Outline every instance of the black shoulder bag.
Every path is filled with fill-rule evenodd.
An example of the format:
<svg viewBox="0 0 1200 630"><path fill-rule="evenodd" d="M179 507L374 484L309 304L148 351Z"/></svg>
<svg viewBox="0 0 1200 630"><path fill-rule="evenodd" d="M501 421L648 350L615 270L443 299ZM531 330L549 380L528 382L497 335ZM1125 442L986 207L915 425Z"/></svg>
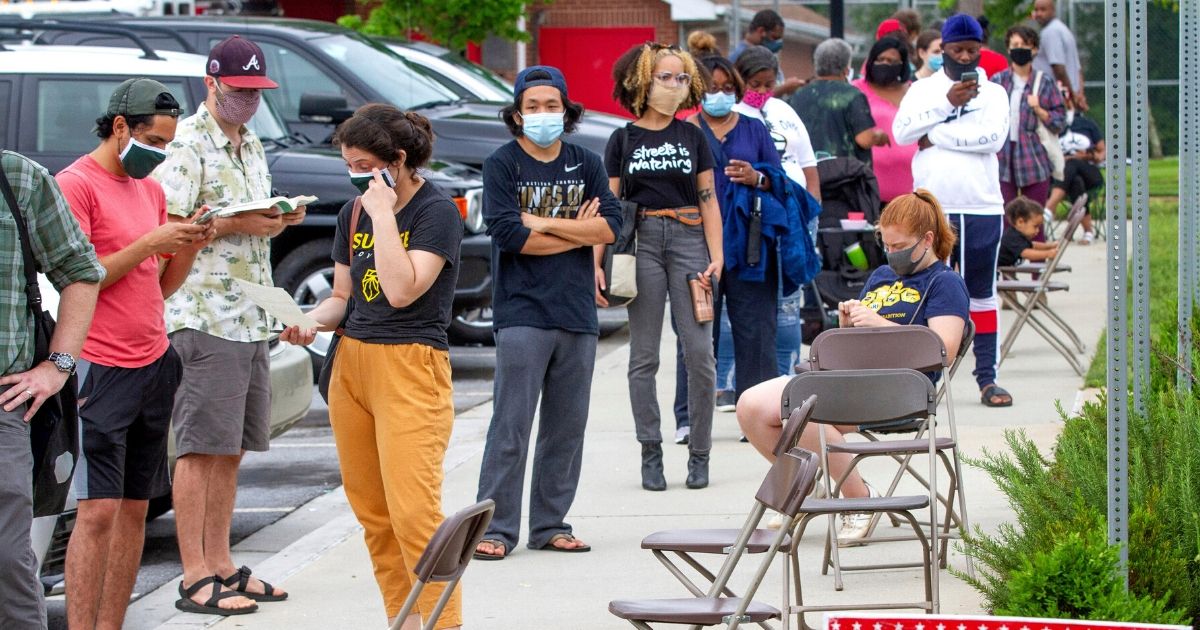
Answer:
<svg viewBox="0 0 1200 630"><path fill-rule="evenodd" d="M621 157L618 196L622 221L620 232L613 243L605 246L603 262L603 269L605 276L605 287L603 294L610 307L625 305L632 301L637 295L636 277L636 231L639 209L636 203L626 199L626 156L628 140L628 125L616 131L621 134L619 144Z"/></svg>
<svg viewBox="0 0 1200 630"><path fill-rule="evenodd" d="M335 330L326 352L318 378L318 390L323 400L328 403L329 388L336 350L344 333L344 329L353 310L353 287L347 299L347 306L345 314L341 322ZM355 198L350 220L348 232L348 244L350 265L352 265L354 256L353 245L354 235L358 225L362 209L362 201L361 196Z"/></svg>
<svg viewBox="0 0 1200 630"><path fill-rule="evenodd" d="M77 376L71 374L62 388L43 403L30 422L30 440L33 459L33 517L61 514L67 500L79 452L79 433L77 391ZM38 286L36 264L31 247L30 233L7 177L0 174L0 187L17 225L23 257L23 267L28 308L33 316L34 355L32 365L36 366L48 359L50 352L49 346L55 327L53 316L42 308L42 297Z"/></svg>

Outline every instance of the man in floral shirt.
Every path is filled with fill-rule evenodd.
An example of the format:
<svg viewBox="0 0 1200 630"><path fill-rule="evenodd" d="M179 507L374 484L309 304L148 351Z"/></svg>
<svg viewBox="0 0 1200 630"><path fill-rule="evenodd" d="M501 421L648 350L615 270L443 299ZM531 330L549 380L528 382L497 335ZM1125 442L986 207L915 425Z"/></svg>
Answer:
<svg viewBox="0 0 1200 630"><path fill-rule="evenodd" d="M176 607L186 611L226 615L254 612L258 601L280 601L287 594L234 566L228 545L239 463L244 452L268 450L270 403L268 341L271 326L268 316L241 293L235 278L271 286L270 238L304 218L303 208L285 215L273 210L215 219L216 238L199 253L183 286L166 303L167 330L184 366L173 418L178 455L173 492L180 552L184 575ZM153 173L163 186L171 221L189 221L203 206L220 207L268 198L272 189L262 142L245 126L258 108L262 90L278 87L266 75L265 56L258 46L235 35L217 44L210 52L205 82L209 95L195 114L181 121L167 160Z"/></svg>

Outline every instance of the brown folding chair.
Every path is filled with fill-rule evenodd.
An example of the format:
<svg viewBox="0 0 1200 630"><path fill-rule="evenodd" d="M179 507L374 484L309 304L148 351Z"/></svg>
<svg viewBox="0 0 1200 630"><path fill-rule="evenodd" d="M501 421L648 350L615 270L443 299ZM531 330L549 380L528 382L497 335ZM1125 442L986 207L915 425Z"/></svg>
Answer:
<svg viewBox="0 0 1200 630"><path fill-rule="evenodd" d="M929 458L929 495L852 498L839 498L828 474L823 477L827 499L808 499L801 508L802 515L792 536L793 541L800 540L808 523L817 516L826 515L829 519L829 536L835 543L826 546L822 568L834 566L835 590L843 590L841 571L921 567L924 573L925 601L864 603L851 605L809 606L804 604L797 544L793 544L788 551L795 588L794 594L785 593L785 629L791 614L797 614L801 627L809 629L803 614L815 611L919 608L929 612L939 611L938 572L933 568L939 565L937 475L938 444L935 419L937 395L932 382L923 374L911 368L869 370L815 371L798 375L788 383L781 401L783 410L791 409L793 401L816 395L816 405L808 421L824 425L856 425L868 429L907 420L926 420L927 428L923 442ZM888 514L908 522L923 550L920 562L856 566L841 565L836 540L835 515L848 512L863 512ZM822 429L820 436L822 469L828 471L828 449ZM929 509L928 524L918 522L912 511ZM788 598L793 595L796 603L788 606Z"/></svg>
<svg viewBox="0 0 1200 630"><path fill-rule="evenodd" d="M447 582L446 588L423 626L423 630L432 630L472 557L475 549L486 532L496 506L492 500L487 499L466 508L444 520L435 532L418 561L414 571L416 582L390 629L399 630L412 611L423 588L430 582Z"/></svg>
<svg viewBox="0 0 1200 630"><path fill-rule="evenodd" d="M1037 272L1042 275L1036 280L999 280L996 285L996 293L1004 303L1017 312L1017 317L1001 344L999 363L1003 363L1026 322L1035 330L1057 351L1062 355L1079 375L1085 374L1086 367L1078 354L1085 353L1086 347L1070 325L1050 307L1044 297L1051 293L1070 290L1067 283L1053 280L1061 259L1086 213L1087 194L1080 196L1073 205L1068 215L1066 229L1056 254ZM1053 324L1066 336L1065 340L1059 337L1049 325ZM1041 316L1050 321L1043 321ZM1073 350L1068 344L1075 346Z"/></svg>
<svg viewBox="0 0 1200 630"><path fill-rule="evenodd" d="M965 494L962 484L962 469L958 446L955 412L950 384L973 340L975 326L967 319L956 356L948 357L941 337L925 326L837 329L826 331L814 340L811 353L813 367L819 370L908 368L923 372L943 372L937 392L938 404L945 398L950 437L937 440L937 452L950 478L947 495L936 494L938 500L946 509L946 519L942 537L941 568L945 568L951 527L961 535L969 530ZM863 460L871 457L888 456L901 465L882 496L893 496L905 472L928 489L930 483L911 463L912 457L924 451L925 419L859 430L868 443L848 443L832 447L832 451L853 455L851 471ZM873 516L866 538L845 542L842 546L854 546L875 542L911 540L911 536L890 537L874 536L879 516ZM882 439L884 435L916 433L913 438L904 440ZM973 575L973 562L967 557L968 573ZM898 528L899 522L892 518L892 525ZM845 480L834 480L837 487Z"/></svg>
<svg viewBox="0 0 1200 630"><path fill-rule="evenodd" d="M748 623L761 624L780 617L780 611L768 605L752 601L775 556L788 538L788 531L801 513L818 471L817 455L805 450L794 448L779 456L770 468L755 497L755 505L727 551L728 555L704 596L671 599L615 600L609 603L609 612L642 630L649 630L651 623L690 625L694 627L725 625L732 630ZM785 525L772 533L763 557L742 597L728 597L727 584L739 561L748 550L768 507L785 517Z"/></svg>

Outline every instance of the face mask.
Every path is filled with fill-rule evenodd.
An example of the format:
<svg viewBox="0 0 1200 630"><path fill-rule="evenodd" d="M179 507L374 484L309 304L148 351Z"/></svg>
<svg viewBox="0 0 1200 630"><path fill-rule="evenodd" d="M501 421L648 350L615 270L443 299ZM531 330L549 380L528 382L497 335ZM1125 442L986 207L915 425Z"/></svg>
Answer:
<svg viewBox="0 0 1200 630"><path fill-rule="evenodd" d="M522 114L522 129L524 136L536 145L542 148L547 148L553 145L562 135L564 128L564 113L547 112L549 113Z"/></svg>
<svg viewBox="0 0 1200 630"><path fill-rule="evenodd" d="M232 124L242 125L250 121L258 108L262 93L258 90L245 90L234 92L224 92L217 84L216 113L222 119Z"/></svg>
<svg viewBox="0 0 1200 630"><path fill-rule="evenodd" d="M357 173L351 170L349 173L350 181L361 193L365 194L369 188L370 183L374 177L373 172ZM395 187L395 182L387 169L381 169L380 174L385 183L389 187Z"/></svg>
<svg viewBox="0 0 1200 630"><path fill-rule="evenodd" d="M686 97L687 93L684 86L678 86L668 87L655 83L651 88L648 98L648 103L649 107L666 116L674 116L679 107Z"/></svg>
<svg viewBox="0 0 1200 630"><path fill-rule="evenodd" d="M706 94L702 102L702 107L705 113L716 118L721 118L729 114L736 100L734 94L727 94L723 92Z"/></svg>
<svg viewBox="0 0 1200 630"><path fill-rule="evenodd" d="M916 261L912 260L912 255L921 243L919 241L912 246L903 250L887 253L887 261L890 268L899 276L907 276L912 274L928 252L928 247Z"/></svg>
<svg viewBox="0 0 1200 630"><path fill-rule="evenodd" d="M942 68L943 64L943 58L941 54L930 56L926 62L932 72L937 72Z"/></svg>
<svg viewBox="0 0 1200 630"><path fill-rule="evenodd" d="M959 81L963 73L971 71L977 71L979 58L978 56L969 62L964 64L960 64L951 56L943 54L943 66L948 77L955 81Z"/></svg>
<svg viewBox="0 0 1200 630"><path fill-rule="evenodd" d="M1012 48L1009 52L1009 56L1012 63L1018 66L1023 66L1029 64L1032 60L1033 57L1031 48Z"/></svg>
<svg viewBox="0 0 1200 630"><path fill-rule="evenodd" d="M142 179L146 177L160 164L167 158L167 152L162 149L141 143L131 136L129 142L119 155L120 162L127 175L135 179Z"/></svg>
<svg viewBox="0 0 1200 630"><path fill-rule="evenodd" d="M870 69L870 75L871 83L884 86L889 86L900 82L902 77L904 68L899 64L892 64L874 63Z"/></svg>
<svg viewBox="0 0 1200 630"><path fill-rule="evenodd" d="M784 43L782 38L774 40L768 38L764 38L762 45L768 49L771 52L776 54L780 52L783 47Z"/></svg>
<svg viewBox="0 0 1200 630"><path fill-rule="evenodd" d="M743 103L755 109L761 110L772 96L769 92L747 91L743 99Z"/></svg>

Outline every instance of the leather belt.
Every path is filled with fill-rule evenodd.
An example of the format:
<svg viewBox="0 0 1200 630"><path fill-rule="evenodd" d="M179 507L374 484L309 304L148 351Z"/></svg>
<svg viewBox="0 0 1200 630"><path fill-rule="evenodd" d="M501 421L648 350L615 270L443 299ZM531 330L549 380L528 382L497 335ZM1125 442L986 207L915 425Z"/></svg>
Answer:
<svg viewBox="0 0 1200 630"><path fill-rule="evenodd" d="M695 226L702 224L702 219L698 209L690 208L673 208L671 209L647 210L641 210L639 213L640 217L661 217L672 218L686 225Z"/></svg>

